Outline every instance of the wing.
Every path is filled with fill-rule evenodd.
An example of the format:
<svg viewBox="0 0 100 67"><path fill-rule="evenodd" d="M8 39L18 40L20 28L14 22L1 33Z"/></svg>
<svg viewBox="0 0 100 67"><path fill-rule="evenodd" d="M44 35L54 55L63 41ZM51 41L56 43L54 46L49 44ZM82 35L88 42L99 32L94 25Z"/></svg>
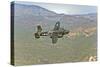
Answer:
<svg viewBox="0 0 100 67"><path fill-rule="evenodd" d="M59 30L60 26L60 22L58 22L60 21L56 22L54 29L55 30Z"/></svg>
<svg viewBox="0 0 100 67"><path fill-rule="evenodd" d="M57 42L58 38L57 34L55 33L53 33L52 36L52 43L55 44Z"/></svg>

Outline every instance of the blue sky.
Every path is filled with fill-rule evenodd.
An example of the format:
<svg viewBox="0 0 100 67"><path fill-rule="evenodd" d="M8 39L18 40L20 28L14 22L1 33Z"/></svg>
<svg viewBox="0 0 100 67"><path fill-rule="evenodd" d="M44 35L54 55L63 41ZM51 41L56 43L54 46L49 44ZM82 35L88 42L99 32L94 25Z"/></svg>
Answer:
<svg viewBox="0 0 100 67"><path fill-rule="evenodd" d="M97 12L97 7L95 6L79 5L75 5L67 4L57 4L43 3L29 2L20 1L16 1L16 3L24 4L31 5L37 5L47 9L51 11L53 11L60 14L64 13L65 14L82 14L95 13Z"/></svg>

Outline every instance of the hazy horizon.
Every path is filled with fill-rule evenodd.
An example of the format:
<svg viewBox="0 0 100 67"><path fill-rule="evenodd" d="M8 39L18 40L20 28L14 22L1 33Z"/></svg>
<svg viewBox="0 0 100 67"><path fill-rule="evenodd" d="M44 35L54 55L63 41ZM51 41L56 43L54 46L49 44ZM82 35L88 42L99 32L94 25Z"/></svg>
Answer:
<svg viewBox="0 0 100 67"><path fill-rule="evenodd" d="M86 14L93 13L97 13L97 7L95 6L79 5L75 5L67 4L59 4L47 3L43 3L29 2L19 1L15 1L15 3L23 4L30 5L36 5L44 8L59 14ZM67 8L67 9L66 10L66 8Z"/></svg>

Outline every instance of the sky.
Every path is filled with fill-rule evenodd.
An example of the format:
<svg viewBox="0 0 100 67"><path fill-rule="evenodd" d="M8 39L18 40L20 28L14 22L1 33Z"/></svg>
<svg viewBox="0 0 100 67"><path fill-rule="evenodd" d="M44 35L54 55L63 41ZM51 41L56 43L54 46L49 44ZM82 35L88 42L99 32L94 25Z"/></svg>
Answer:
<svg viewBox="0 0 100 67"><path fill-rule="evenodd" d="M30 2L20 1L16 1L16 3L24 4L29 5L35 5L48 9L48 10L53 11L59 14L82 14L95 13L97 12L97 7L95 6L82 5L78 5L66 4L55 4L51 3L53 4L48 3L44 3Z"/></svg>

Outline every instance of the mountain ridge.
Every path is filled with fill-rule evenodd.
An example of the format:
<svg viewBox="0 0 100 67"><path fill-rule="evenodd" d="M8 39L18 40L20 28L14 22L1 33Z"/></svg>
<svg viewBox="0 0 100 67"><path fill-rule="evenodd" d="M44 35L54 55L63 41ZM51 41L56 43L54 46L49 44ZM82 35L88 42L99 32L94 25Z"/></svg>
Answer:
<svg viewBox="0 0 100 67"><path fill-rule="evenodd" d="M54 12L39 6L35 5L28 5L15 3L15 4L16 11L24 11L25 10L29 12L26 12L27 15L27 13L32 11L34 14L32 14L37 16L42 15L48 15L48 14L52 16L56 15L57 13ZM30 11L28 11L29 9Z"/></svg>

